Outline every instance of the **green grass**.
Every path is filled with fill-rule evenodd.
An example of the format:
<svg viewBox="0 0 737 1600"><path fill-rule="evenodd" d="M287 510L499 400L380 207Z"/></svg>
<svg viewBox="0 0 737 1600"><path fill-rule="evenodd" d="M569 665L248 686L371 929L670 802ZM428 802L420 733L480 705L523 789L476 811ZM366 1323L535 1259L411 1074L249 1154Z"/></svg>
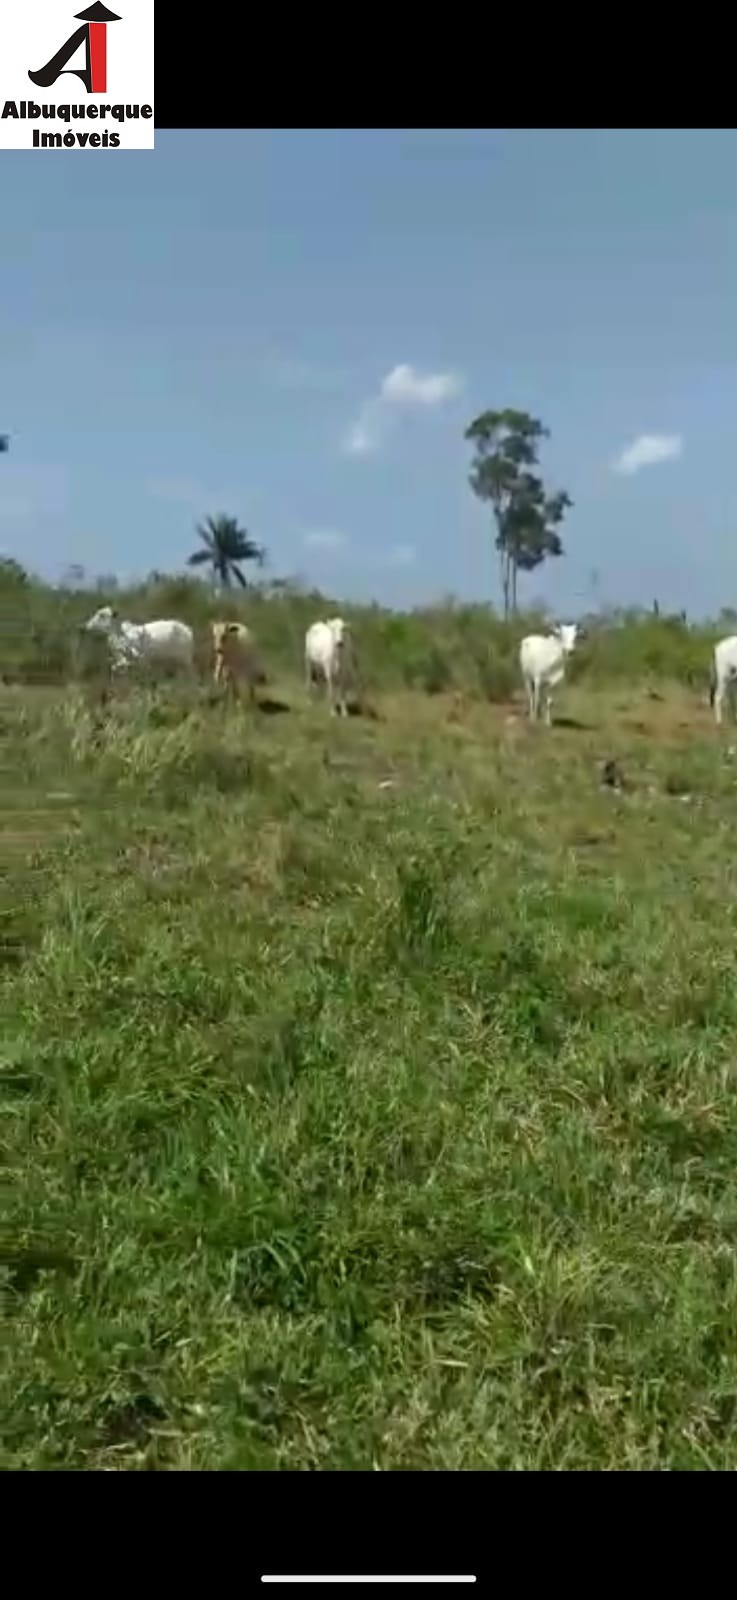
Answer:
<svg viewBox="0 0 737 1600"><path fill-rule="evenodd" d="M287 684L290 715L252 715L168 692L123 694L102 714L76 690L5 689L0 709L4 881L0 917L4 1154L2 1460L9 1467L140 1469L734 1468L737 1464L737 955L737 764L697 697L673 686L659 702L625 684L600 693L583 684L560 695L557 709L586 726L530 730L509 709L404 691L378 699L381 721L331 721ZM599 788L598 764L614 755L631 786L619 796Z"/></svg>

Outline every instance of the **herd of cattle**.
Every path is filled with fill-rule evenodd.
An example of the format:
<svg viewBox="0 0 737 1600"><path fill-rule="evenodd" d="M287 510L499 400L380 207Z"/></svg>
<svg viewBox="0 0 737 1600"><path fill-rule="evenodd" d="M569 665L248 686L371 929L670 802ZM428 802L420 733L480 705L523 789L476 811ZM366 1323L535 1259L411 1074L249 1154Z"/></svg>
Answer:
<svg viewBox="0 0 737 1600"><path fill-rule="evenodd" d="M108 644L112 672L118 674L138 665L162 665L179 668L194 676L196 668L195 641L192 627L178 620L159 620L138 624L122 619L115 608L104 605L84 625L84 631L105 636ZM347 694L356 681L356 659L349 625L341 618L333 618L325 622L319 621L308 627L305 638L305 668L308 691L316 683L324 684L333 711L347 716L348 709ZM256 688L265 678L256 639L246 624L227 620L212 622L213 675L216 685L238 692L243 685L253 702Z"/></svg>
<svg viewBox="0 0 737 1600"><path fill-rule="evenodd" d="M142 663L176 666L195 674L195 640L192 628L179 620L159 620L138 624L123 620L115 608L105 605L83 626L86 631L107 637L111 667L115 674ZM340 617L313 623L307 630L303 647L307 691L319 682L325 687L332 712L346 716L348 709L347 695L356 682L356 654L350 626ZM586 632L579 624L561 624L546 634L527 635L520 643L519 662L531 720L543 717L551 725L553 690L564 681L566 662ZM215 684L237 691L243 683L253 701L257 684L265 681L256 641L250 628L236 621L214 621L211 626ZM709 698L718 724L722 721L724 705L728 700L735 715L735 688L737 684L737 634L721 639L714 648Z"/></svg>

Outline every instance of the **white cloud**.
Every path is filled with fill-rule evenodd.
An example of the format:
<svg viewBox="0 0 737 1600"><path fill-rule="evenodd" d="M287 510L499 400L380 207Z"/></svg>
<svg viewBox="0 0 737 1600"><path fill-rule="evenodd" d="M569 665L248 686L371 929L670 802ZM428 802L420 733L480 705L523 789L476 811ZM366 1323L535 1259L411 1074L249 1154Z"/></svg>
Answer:
<svg viewBox="0 0 737 1600"><path fill-rule="evenodd" d="M459 394L462 388L462 380L453 372L420 374L409 364L397 364L382 380L378 394L367 401L345 436L344 447L348 454L363 455L375 452L380 446L391 424L394 414L401 409L429 409L440 405Z"/></svg>
<svg viewBox="0 0 737 1600"><path fill-rule="evenodd" d="M359 455L371 453L378 448L382 433L382 418L380 408L376 402L370 402L364 407L360 416L348 431L345 441L345 448L348 454Z"/></svg>
<svg viewBox="0 0 737 1600"><path fill-rule="evenodd" d="M612 465L614 471L624 475L633 475L644 467L658 464L677 459L681 455L683 441L680 435L641 434L628 446L622 452Z"/></svg>
<svg viewBox="0 0 737 1600"><path fill-rule="evenodd" d="M452 398L460 392L461 384L459 378L453 373L428 374L424 377L414 371L410 365L399 364L384 378L381 387L381 396L385 400L401 404L431 406L441 403L446 399Z"/></svg>
<svg viewBox="0 0 737 1600"><path fill-rule="evenodd" d="M306 533L304 537L304 544L309 548L334 551L345 547L347 543L345 536L337 530L325 529L316 529Z"/></svg>
<svg viewBox="0 0 737 1600"><path fill-rule="evenodd" d="M416 558L416 550L414 546L404 543L399 543L390 550L387 557L387 563L392 566L399 567L405 567L413 564Z"/></svg>

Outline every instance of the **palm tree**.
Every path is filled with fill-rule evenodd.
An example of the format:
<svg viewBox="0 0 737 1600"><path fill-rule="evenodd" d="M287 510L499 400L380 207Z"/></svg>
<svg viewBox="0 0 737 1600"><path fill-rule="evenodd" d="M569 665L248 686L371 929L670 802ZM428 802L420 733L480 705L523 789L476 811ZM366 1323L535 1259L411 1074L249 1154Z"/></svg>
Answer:
<svg viewBox="0 0 737 1600"><path fill-rule="evenodd" d="M239 527L236 519L221 513L213 517L207 517L204 522L197 525L197 531L203 542L203 548L195 550L187 559L190 566L210 565L213 579L218 581L224 587L230 587L233 577L245 588L247 583L238 563L252 560L262 566L266 553L249 535L246 530Z"/></svg>

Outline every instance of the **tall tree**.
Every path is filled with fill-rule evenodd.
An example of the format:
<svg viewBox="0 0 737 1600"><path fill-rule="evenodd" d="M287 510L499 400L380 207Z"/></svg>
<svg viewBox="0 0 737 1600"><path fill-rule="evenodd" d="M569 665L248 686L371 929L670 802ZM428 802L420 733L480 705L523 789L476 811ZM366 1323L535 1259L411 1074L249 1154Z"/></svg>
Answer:
<svg viewBox="0 0 737 1600"><path fill-rule="evenodd" d="M222 514L207 518L196 527L204 547L196 550L188 557L188 565L195 566L210 564L213 579L226 588L230 588L233 577L243 588L248 586L239 564L251 560L262 566L266 553L250 536L245 529L240 528L235 518Z"/></svg>
<svg viewBox="0 0 737 1600"><path fill-rule="evenodd" d="M475 446L469 482L474 492L480 499L491 504L496 527L495 544L498 552L505 618L517 608L518 571L532 571L548 557L563 555L563 546L558 529L572 502L566 491L548 494L541 477L532 469L537 468L539 445L550 434L540 421L522 410L506 409L481 413L466 429L465 438Z"/></svg>

